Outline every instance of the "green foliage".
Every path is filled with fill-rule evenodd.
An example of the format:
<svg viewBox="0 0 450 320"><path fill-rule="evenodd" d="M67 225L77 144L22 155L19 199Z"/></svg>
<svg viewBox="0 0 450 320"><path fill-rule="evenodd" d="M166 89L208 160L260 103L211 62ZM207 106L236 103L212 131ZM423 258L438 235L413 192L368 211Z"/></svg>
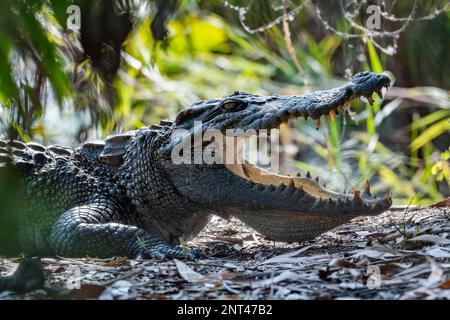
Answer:
<svg viewBox="0 0 450 320"><path fill-rule="evenodd" d="M238 39L235 29L229 26L220 17L188 15L183 18L169 23L170 37L168 45L162 49L159 44L155 44L148 31L150 20L145 20L129 39L125 50L128 55L124 62L120 78L116 85L119 97L114 119L106 127L113 128L116 120L120 119L126 128L133 128L157 121L161 118L173 117L181 109L200 99L227 95L236 90L265 94L274 88L265 89L262 83L269 83L276 70L274 66L256 61L255 57L269 56L271 52L264 52L261 47L255 48ZM155 45L158 51L152 51Z"/></svg>
<svg viewBox="0 0 450 320"><path fill-rule="evenodd" d="M435 176L436 176L437 181L450 181L450 167L449 163L450 157L450 148L446 151L442 152L440 155L440 159L433 165L431 169L431 173Z"/></svg>
<svg viewBox="0 0 450 320"><path fill-rule="evenodd" d="M47 79L57 103L61 104L64 98L69 96L71 92L68 75L64 70L64 65L53 38L43 23L45 12L44 7L48 1L38 0L30 2L22 1L5 0L0 2L0 36L2 40L0 47L0 104L6 109L10 109L9 114L3 117L8 121L9 126L15 129L16 133L24 139L28 139L31 134L33 121L43 115L42 95Z"/></svg>

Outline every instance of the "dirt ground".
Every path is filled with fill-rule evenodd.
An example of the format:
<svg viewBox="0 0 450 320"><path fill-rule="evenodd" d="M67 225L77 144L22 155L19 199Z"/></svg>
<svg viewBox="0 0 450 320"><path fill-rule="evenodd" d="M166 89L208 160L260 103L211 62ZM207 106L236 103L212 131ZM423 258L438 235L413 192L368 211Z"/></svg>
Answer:
<svg viewBox="0 0 450 320"><path fill-rule="evenodd" d="M86 258L82 259L50 258L40 259L47 277L46 288L22 295L6 292L0 293L0 299L450 299L450 207L442 209L425 209L413 208L390 211L374 218L358 218L307 243L288 244L265 240L237 220L226 221L215 217L203 232L193 241L188 243L188 247L201 252L206 256L195 262L172 260L162 261L129 259L120 257L106 260ZM0 273L4 275L12 273L20 259L0 259Z"/></svg>

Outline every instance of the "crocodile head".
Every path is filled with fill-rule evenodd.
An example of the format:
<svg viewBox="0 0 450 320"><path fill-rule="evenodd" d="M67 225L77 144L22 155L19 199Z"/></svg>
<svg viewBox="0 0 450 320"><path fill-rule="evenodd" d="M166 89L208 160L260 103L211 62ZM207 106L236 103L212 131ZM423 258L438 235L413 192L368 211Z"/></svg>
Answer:
<svg viewBox="0 0 450 320"><path fill-rule="evenodd" d="M225 98L202 101L179 113L172 127L172 138L160 147L160 152L171 155L170 160L164 162L165 170L178 191L192 201L211 209L212 212L223 216L235 216L267 237L281 241L301 241L311 239L324 232L357 216L376 215L386 210L391 204L390 194L378 199L372 195L367 183L362 192L355 190L349 194L332 191L321 185L308 174L293 176L284 175L264 169L246 159L231 161L217 155L218 151L239 153L238 143L223 143L231 133L242 132L252 132L258 134L261 130L278 129L282 123L301 117L306 119L310 117L319 125L321 118L326 116L333 119L351 105L350 101L359 97L364 97L371 103L373 92L381 96L382 88L390 86L390 79L385 75L366 72L360 72L353 76L351 83L341 87L299 96L260 96L237 92ZM194 138L203 135L203 139L196 143ZM197 157L201 152L203 157ZM211 157L204 157L205 153ZM181 153L184 160L180 159Z"/></svg>

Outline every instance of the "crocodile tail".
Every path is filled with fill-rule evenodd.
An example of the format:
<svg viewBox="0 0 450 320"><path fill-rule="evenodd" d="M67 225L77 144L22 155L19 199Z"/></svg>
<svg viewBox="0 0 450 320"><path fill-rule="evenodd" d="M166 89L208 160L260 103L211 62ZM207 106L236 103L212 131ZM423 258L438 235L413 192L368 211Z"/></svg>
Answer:
<svg viewBox="0 0 450 320"><path fill-rule="evenodd" d="M33 170L39 169L49 163L60 158L65 158L69 157L73 154L73 150L69 148L58 146L50 146L46 147L40 144L33 142L26 143L14 140L8 141L0 139L0 168L15 168L19 173L26 174Z"/></svg>
<svg viewBox="0 0 450 320"><path fill-rule="evenodd" d="M34 163L32 154L29 151L25 143L18 141L8 141L0 140L0 166L4 168L11 169L13 168L20 172L26 173L27 172L34 168Z"/></svg>

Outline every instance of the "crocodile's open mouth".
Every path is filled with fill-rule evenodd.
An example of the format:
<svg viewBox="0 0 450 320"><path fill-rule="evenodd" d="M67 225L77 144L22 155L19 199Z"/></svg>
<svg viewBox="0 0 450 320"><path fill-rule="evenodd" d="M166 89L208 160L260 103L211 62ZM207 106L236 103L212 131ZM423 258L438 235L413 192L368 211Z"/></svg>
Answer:
<svg viewBox="0 0 450 320"><path fill-rule="evenodd" d="M261 96L238 92L224 98L201 101L178 114L175 122L176 128L181 130L170 143L164 146L161 152L167 154L167 150L176 155L182 150L188 161L185 165L176 165L168 164L168 172L176 189L192 201L214 209L214 213L224 216L235 216L262 234L273 239L285 241L297 241L309 239L357 216L371 216L379 214L389 208L392 202L390 192L379 198L372 196L368 182L361 191L355 189L350 193L340 193L326 188L308 173L290 176L274 172L272 164L270 172L257 164L268 162L256 161L254 157L239 156L248 137L266 134L270 130L279 129L281 125L299 118L312 118L318 128L323 117L332 121L341 113L350 108L350 101L360 98L371 104L375 93L382 98L384 89L390 86L391 81L386 75L369 72L361 72L354 75L350 83L341 87L297 96ZM199 162L194 161L200 153L204 156L208 155L207 160L200 158ZM195 144L196 137L204 135L201 144ZM216 154L226 155L225 160ZM219 137L212 133L219 132ZM222 146L220 137L224 138Z"/></svg>
<svg viewBox="0 0 450 320"><path fill-rule="evenodd" d="M226 164L226 168L238 176L254 183L266 186L278 186L283 185L303 190L311 196L323 200L333 199L331 200L347 201L357 199L362 201L362 205L368 205L370 202L375 203L381 200L373 197L370 191L370 186L368 180L365 184L362 192L354 188L352 194L341 193L330 190L326 188L319 183L319 176L313 178L309 171L302 175L299 171L294 176L272 172L257 165L252 163L242 156L246 139L238 139L238 143L233 144L234 159L241 157L241 161L237 163ZM350 101L360 98L364 102L373 103L372 94L376 93L381 100L383 98L383 94L390 85L381 85L381 87L374 87L372 92L347 92L347 95L336 99L336 103L327 108L323 108L321 113L310 114L306 113L300 114L294 114L278 121L274 121L275 125L266 128L262 127L260 128L271 130L279 128L279 124L302 117L306 120L311 116L319 129L321 118L325 118L330 121L334 121L341 111L343 114L347 109L350 113ZM389 191L384 197L383 201L390 204L391 200Z"/></svg>
<svg viewBox="0 0 450 320"><path fill-rule="evenodd" d="M261 96L237 92L225 98L202 101L179 113L175 122L176 127L183 130L162 151L169 150L176 155L182 149L188 160L200 153L208 156L208 160L216 158L217 154L226 155L225 160L217 157L220 162L199 162L195 165L187 164L174 166L169 163L168 170L173 183L178 191L193 201L213 209L215 213L225 217L233 215L268 238L284 241L301 241L311 239L315 236L355 217L376 215L388 209L392 202L389 192L381 198L372 196L368 182L361 192L355 189L350 193L340 193L327 189L308 173L289 175L275 173L273 164L270 171L257 164L268 162L258 160L244 152L242 146L249 137L266 134L270 130L279 129L281 125L299 118L312 118L318 128L322 117L332 121L341 113L350 108L350 101L360 98L369 103L373 103L373 94L383 97L383 89L390 86L390 79L385 75L368 72L361 72L354 75L350 83L341 87L297 96ZM201 148L196 148L195 138L204 133ZM217 136L207 132L210 128L222 135ZM182 141L186 143L187 148L184 152ZM233 138L233 143L229 143L230 133ZM215 139L206 139L205 134L208 138L212 135ZM191 140L195 140L192 148Z"/></svg>

